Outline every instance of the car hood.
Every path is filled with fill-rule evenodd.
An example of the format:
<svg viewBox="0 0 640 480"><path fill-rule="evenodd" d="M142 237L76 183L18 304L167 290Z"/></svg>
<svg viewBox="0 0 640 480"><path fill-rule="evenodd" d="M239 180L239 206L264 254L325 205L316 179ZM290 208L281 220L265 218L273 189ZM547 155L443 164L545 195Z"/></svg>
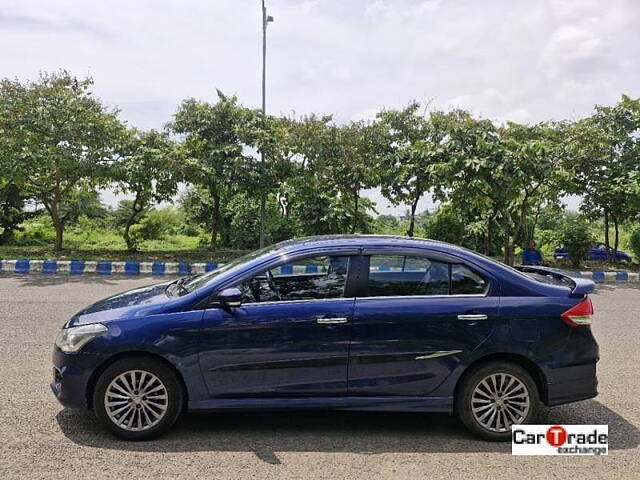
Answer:
<svg viewBox="0 0 640 480"><path fill-rule="evenodd" d="M82 310L72 317L66 325L68 327L100 322L117 320L123 318L130 318L144 316L160 311L166 304L173 299L166 294L166 288L170 281L131 290L103 299Z"/></svg>

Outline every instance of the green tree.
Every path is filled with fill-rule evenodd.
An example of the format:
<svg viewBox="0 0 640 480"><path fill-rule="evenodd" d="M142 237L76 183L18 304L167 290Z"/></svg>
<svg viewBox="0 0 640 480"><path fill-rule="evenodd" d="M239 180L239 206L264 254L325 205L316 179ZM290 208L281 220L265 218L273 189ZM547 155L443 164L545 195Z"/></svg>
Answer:
<svg viewBox="0 0 640 480"><path fill-rule="evenodd" d="M326 160L332 147L334 127L330 116L318 116L313 115L295 120L290 119L287 128L290 153L289 157L291 172L288 178L280 183L279 193L285 204L282 214L286 216L290 222L298 224L300 235L316 235L326 233L336 233L336 212L338 192L336 186L327 175L328 169Z"/></svg>
<svg viewBox="0 0 640 480"><path fill-rule="evenodd" d="M611 247L610 226L612 222L615 230L613 246L614 252L619 247L619 225L628 218L640 212L640 141L638 133L640 129L640 99L632 99L623 95L621 100L613 107L596 107L594 114L577 122L566 130L566 145L565 168L573 173L573 181L569 187L571 191L583 197L581 212L591 219L604 216L605 242L607 247Z"/></svg>
<svg viewBox="0 0 640 480"><path fill-rule="evenodd" d="M20 229L20 224L29 218L33 216L33 212L25 211L25 205L27 200L23 195L18 186L12 182L8 182L0 188L0 228L2 228L2 232L0 235L0 244L7 244L12 241L15 231Z"/></svg>
<svg viewBox="0 0 640 480"><path fill-rule="evenodd" d="M246 110L245 123L240 131L239 137L245 152L249 152L247 156L247 177L239 188L235 189L236 193L243 194L247 201L252 203L254 197L260 199L260 207L257 215L260 226L264 221L264 229L266 245L276 240L271 234L279 235L272 229L270 224L282 224L283 217L288 217L288 209L280 210L276 204L277 193L281 194L287 190L287 180L292 178L292 158L294 154L291 143L290 127L291 123L288 118L264 115L260 111L252 110ZM258 158L250 153L264 152L264 157ZM256 244L260 243L260 235Z"/></svg>
<svg viewBox="0 0 640 480"><path fill-rule="evenodd" d="M401 110L385 110L376 115L386 134L386 144L380 157L380 163L378 167L382 195L394 205L406 204L410 206L407 236L414 236L416 210L420 199L432 188L430 166L436 163L445 161L448 152L444 143L448 130L441 128L441 123L431 122L430 118L420 113L420 103L413 102Z"/></svg>
<svg viewBox="0 0 640 480"><path fill-rule="evenodd" d="M487 230L490 226L493 218L497 219L503 246L504 262L510 265L514 262L515 247L525 231L529 216L541 203L558 201L560 189L553 186L561 172L559 165L561 149L556 126L547 124L529 126L510 123L505 128L497 128L489 120L473 118L468 112L455 111L439 119L447 124L448 132L446 147L449 151L445 161L432 166L431 170L438 178L436 193L441 200L450 201L454 206L489 213L482 215L489 220Z"/></svg>
<svg viewBox="0 0 640 480"><path fill-rule="evenodd" d="M60 211L60 215L63 225L66 227L71 224L77 223L80 217L84 216L91 219L102 219L106 218L109 212L101 200L100 194L95 190L82 185L71 190L65 202L61 206Z"/></svg>
<svg viewBox="0 0 640 480"><path fill-rule="evenodd" d="M137 131L133 130L129 132L126 140L123 144L122 156L113 165L110 170L110 176L116 183L116 191L133 195L133 200L129 203L119 205L131 207L123 225L123 237L129 251L137 250L138 242L136 237L131 235L131 227L138 222L154 203L170 200L176 193L178 183L182 177L179 150L166 133L153 130L146 132Z"/></svg>
<svg viewBox="0 0 640 480"><path fill-rule="evenodd" d="M366 204L361 201L361 190L375 186L377 157L383 148L383 138L380 124L360 122L353 122L343 126L332 126L326 138L329 142L325 149L324 166L324 186L334 184L342 199L341 203L350 205L351 224L349 232L353 234L361 227L359 223L361 219L361 207L371 207L371 203Z"/></svg>
<svg viewBox="0 0 640 480"><path fill-rule="evenodd" d="M253 159L245 153L245 146L242 142L243 129L256 113L240 106L235 96L229 97L218 91L218 100L215 104L189 99L182 103L174 117L171 127L174 132L183 136L183 146L187 156L185 163L185 172L187 181L207 191L212 203L211 216L209 220L210 244L211 249L216 247L221 224L222 202L242 187L255 169Z"/></svg>
<svg viewBox="0 0 640 480"><path fill-rule="evenodd" d="M557 242L564 247L569 254L572 264L575 268L579 267L580 263L586 259L589 249L593 240L588 223L580 219L569 219L562 224L557 234Z"/></svg>
<svg viewBox="0 0 640 480"><path fill-rule="evenodd" d="M640 261L640 225L636 225L632 231L629 240L630 247L634 255L636 262Z"/></svg>
<svg viewBox="0 0 640 480"><path fill-rule="evenodd" d="M92 78L79 80L63 70L58 73L43 73L37 81L21 83L17 80L3 79L0 84L0 166L10 179L22 184L27 195L31 196L45 207L50 216L56 233L54 247L59 251L63 244L64 222L62 210L75 189L81 186L86 189L95 185L100 177L97 173L103 165L111 160L122 128L115 111L109 110L91 94Z"/></svg>

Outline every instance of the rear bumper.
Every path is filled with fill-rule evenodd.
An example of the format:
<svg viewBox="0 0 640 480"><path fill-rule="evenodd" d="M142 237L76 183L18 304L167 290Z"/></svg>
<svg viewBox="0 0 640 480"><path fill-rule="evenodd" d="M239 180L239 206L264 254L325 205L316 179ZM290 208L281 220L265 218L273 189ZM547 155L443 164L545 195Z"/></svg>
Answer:
<svg viewBox="0 0 640 480"><path fill-rule="evenodd" d="M549 406L553 406L592 398L598 395L597 386L598 384L596 372L596 362L587 364L553 369L547 372L546 398L543 398L545 404Z"/></svg>

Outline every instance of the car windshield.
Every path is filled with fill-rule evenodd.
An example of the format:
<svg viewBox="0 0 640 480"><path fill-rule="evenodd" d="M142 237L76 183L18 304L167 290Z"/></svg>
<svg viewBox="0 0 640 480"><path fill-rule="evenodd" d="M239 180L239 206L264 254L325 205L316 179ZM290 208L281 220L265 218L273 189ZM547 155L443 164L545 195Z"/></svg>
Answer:
<svg viewBox="0 0 640 480"><path fill-rule="evenodd" d="M214 279L225 273L233 271L242 265L249 262L268 256L278 249L280 245L271 245L240 257L212 271L195 277L182 283L184 290L190 293L206 285Z"/></svg>

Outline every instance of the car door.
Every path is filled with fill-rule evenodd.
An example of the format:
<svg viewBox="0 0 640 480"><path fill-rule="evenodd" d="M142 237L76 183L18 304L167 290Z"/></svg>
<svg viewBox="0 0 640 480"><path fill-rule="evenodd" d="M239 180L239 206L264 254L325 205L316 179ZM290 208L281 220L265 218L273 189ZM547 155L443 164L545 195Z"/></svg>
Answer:
<svg viewBox="0 0 640 480"><path fill-rule="evenodd" d="M201 338L200 365L209 394L214 397L340 396L346 394L350 321L353 315L354 299L350 294L348 280L350 256L341 254L305 258L257 273L235 284L243 293L242 307L232 309L210 308L205 311Z"/></svg>
<svg viewBox="0 0 640 480"><path fill-rule="evenodd" d="M431 259L427 255L385 254L363 256L363 269L368 275L364 296L356 298L351 338L348 390L350 395L380 396L385 395L425 396L435 389L463 359L487 338L493 328L499 305L499 300L489 278L463 264Z"/></svg>

